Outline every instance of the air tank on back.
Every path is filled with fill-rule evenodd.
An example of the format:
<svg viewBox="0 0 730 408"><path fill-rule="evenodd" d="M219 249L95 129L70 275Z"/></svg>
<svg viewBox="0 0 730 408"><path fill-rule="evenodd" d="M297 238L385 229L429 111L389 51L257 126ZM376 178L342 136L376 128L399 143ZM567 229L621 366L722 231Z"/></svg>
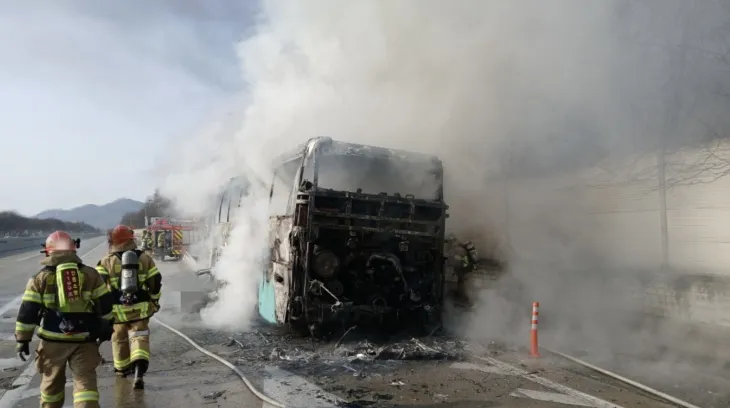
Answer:
<svg viewBox="0 0 730 408"><path fill-rule="evenodd" d="M120 289L122 292L122 303L127 304L134 303L138 286L139 260L137 254L133 251L127 251L122 254L121 259L122 267L120 281Z"/></svg>

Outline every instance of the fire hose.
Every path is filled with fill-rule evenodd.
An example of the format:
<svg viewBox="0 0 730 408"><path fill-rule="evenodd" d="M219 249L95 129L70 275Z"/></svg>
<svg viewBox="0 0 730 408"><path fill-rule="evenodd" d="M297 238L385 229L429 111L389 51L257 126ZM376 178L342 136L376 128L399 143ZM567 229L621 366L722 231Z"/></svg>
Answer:
<svg viewBox="0 0 730 408"><path fill-rule="evenodd" d="M152 317L152 320L163 327L187 342L197 350L224 365L233 371L244 383L255 396L264 402L272 406L282 408L287 408L284 404L269 397L259 390L256 387L246 376L242 371L225 359L206 349L178 330L167 324L156 317Z"/></svg>

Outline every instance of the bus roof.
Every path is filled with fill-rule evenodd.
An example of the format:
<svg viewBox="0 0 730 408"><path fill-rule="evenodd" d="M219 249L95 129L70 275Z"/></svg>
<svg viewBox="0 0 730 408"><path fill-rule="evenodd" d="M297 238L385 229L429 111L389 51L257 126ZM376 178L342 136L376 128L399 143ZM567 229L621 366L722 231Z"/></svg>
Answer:
<svg viewBox="0 0 730 408"><path fill-rule="evenodd" d="M310 139L306 142L299 145L294 149L287 152L277 157L273 162L276 167L284 163L300 159L305 156L312 154L318 146L322 145L328 148L328 154L343 155L358 155L389 158L400 158L409 161L431 162L438 167L442 166L441 160L436 156L415 152L403 150L367 145L337 141L329 137L318 137Z"/></svg>

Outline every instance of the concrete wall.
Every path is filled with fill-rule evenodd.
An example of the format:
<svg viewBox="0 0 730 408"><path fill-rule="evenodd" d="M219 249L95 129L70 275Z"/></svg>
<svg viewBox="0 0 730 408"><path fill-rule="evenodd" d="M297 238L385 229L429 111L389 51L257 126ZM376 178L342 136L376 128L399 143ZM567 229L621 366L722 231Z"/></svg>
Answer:
<svg viewBox="0 0 730 408"><path fill-rule="evenodd" d="M688 148L665 156L666 176L667 268L663 268L661 184L658 175L659 156L655 154L627 158L556 176L511 180L503 188L494 183L495 201L505 203L495 217L518 256L546 260L559 265L567 259L583 268L620 269L642 275L643 285L637 286L635 295L641 300L647 313L689 321L730 327L730 242L730 177L723 174L730 169L730 144L722 143L704 148Z"/></svg>

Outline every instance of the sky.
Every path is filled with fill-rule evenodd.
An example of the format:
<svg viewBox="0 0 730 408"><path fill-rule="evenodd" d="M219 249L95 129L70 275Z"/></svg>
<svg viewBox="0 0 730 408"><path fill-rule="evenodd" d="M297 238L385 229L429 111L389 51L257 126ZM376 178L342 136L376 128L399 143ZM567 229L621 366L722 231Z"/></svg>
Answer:
<svg viewBox="0 0 730 408"><path fill-rule="evenodd" d="M0 0L0 125L0 150L6 174L0 178L0 210L15 210L28 216L50 208L70 208L90 203L103 204L124 197L142 200L152 193L158 180L153 175L169 144L204 123L207 117L243 88L234 45L251 32L256 6L252 0L217 0L213 1L175 0L107 2L87 1L48 1L24 2Z"/></svg>

